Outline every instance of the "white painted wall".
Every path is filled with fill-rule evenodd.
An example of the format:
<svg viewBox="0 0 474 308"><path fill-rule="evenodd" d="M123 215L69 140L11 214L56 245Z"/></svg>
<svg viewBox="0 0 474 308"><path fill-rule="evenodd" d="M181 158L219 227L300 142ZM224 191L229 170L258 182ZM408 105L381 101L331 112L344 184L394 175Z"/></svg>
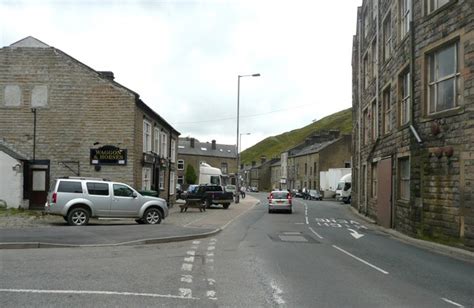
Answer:
<svg viewBox="0 0 474 308"><path fill-rule="evenodd" d="M23 166L21 162L13 158L2 151L0 151L0 200L4 200L6 203L8 208L19 208L22 203L23 195ZM17 171L11 169L18 164L21 166Z"/></svg>

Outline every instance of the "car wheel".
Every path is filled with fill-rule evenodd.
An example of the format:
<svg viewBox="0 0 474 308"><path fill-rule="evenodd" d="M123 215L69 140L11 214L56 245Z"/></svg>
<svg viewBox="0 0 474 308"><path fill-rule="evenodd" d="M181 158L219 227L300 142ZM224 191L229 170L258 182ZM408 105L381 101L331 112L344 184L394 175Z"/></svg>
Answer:
<svg viewBox="0 0 474 308"><path fill-rule="evenodd" d="M226 209L228 209L230 204L229 203L225 203L224 205L223 203L223 208Z"/></svg>
<svg viewBox="0 0 474 308"><path fill-rule="evenodd" d="M160 224L162 219L162 216L160 211L156 208L151 208L146 210L142 219L143 220L145 224Z"/></svg>
<svg viewBox="0 0 474 308"><path fill-rule="evenodd" d="M80 207L72 209L68 214L67 219L68 224L72 226L80 226L85 225L88 223L90 215L88 210L84 208Z"/></svg>

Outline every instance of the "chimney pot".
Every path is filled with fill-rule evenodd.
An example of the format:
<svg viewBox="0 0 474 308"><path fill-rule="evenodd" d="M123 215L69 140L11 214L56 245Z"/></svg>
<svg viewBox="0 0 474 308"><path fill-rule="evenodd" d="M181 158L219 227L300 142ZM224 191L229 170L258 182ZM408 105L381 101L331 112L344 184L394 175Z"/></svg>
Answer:
<svg viewBox="0 0 474 308"><path fill-rule="evenodd" d="M212 150L216 150L216 140L212 140Z"/></svg>
<svg viewBox="0 0 474 308"><path fill-rule="evenodd" d="M114 73L111 71L99 71L100 76L101 76L112 81L114 80Z"/></svg>
<svg viewBox="0 0 474 308"><path fill-rule="evenodd" d="M196 139L192 138L190 140L190 147L193 148L195 147L195 140Z"/></svg>

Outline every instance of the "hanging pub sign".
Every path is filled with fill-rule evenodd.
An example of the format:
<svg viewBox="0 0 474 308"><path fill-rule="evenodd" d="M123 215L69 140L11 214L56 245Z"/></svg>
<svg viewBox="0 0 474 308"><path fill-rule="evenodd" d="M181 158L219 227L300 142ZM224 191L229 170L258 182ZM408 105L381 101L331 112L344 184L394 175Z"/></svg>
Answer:
<svg viewBox="0 0 474 308"><path fill-rule="evenodd" d="M127 165L127 149L121 149L117 147L109 145L106 145L96 149L90 149L90 161L91 165Z"/></svg>

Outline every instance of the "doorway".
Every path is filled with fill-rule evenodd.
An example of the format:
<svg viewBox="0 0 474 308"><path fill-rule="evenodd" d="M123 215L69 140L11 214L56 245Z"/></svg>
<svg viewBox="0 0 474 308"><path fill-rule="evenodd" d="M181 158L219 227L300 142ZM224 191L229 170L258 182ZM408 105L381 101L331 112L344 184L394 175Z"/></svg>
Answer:
<svg viewBox="0 0 474 308"><path fill-rule="evenodd" d="M43 210L46 202L49 189L50 175L50 160L37 160L35 161L29 161L29 165L27 169L26 183L26 191L28 191L29 201L29 209L34 210Z"/></svg>

